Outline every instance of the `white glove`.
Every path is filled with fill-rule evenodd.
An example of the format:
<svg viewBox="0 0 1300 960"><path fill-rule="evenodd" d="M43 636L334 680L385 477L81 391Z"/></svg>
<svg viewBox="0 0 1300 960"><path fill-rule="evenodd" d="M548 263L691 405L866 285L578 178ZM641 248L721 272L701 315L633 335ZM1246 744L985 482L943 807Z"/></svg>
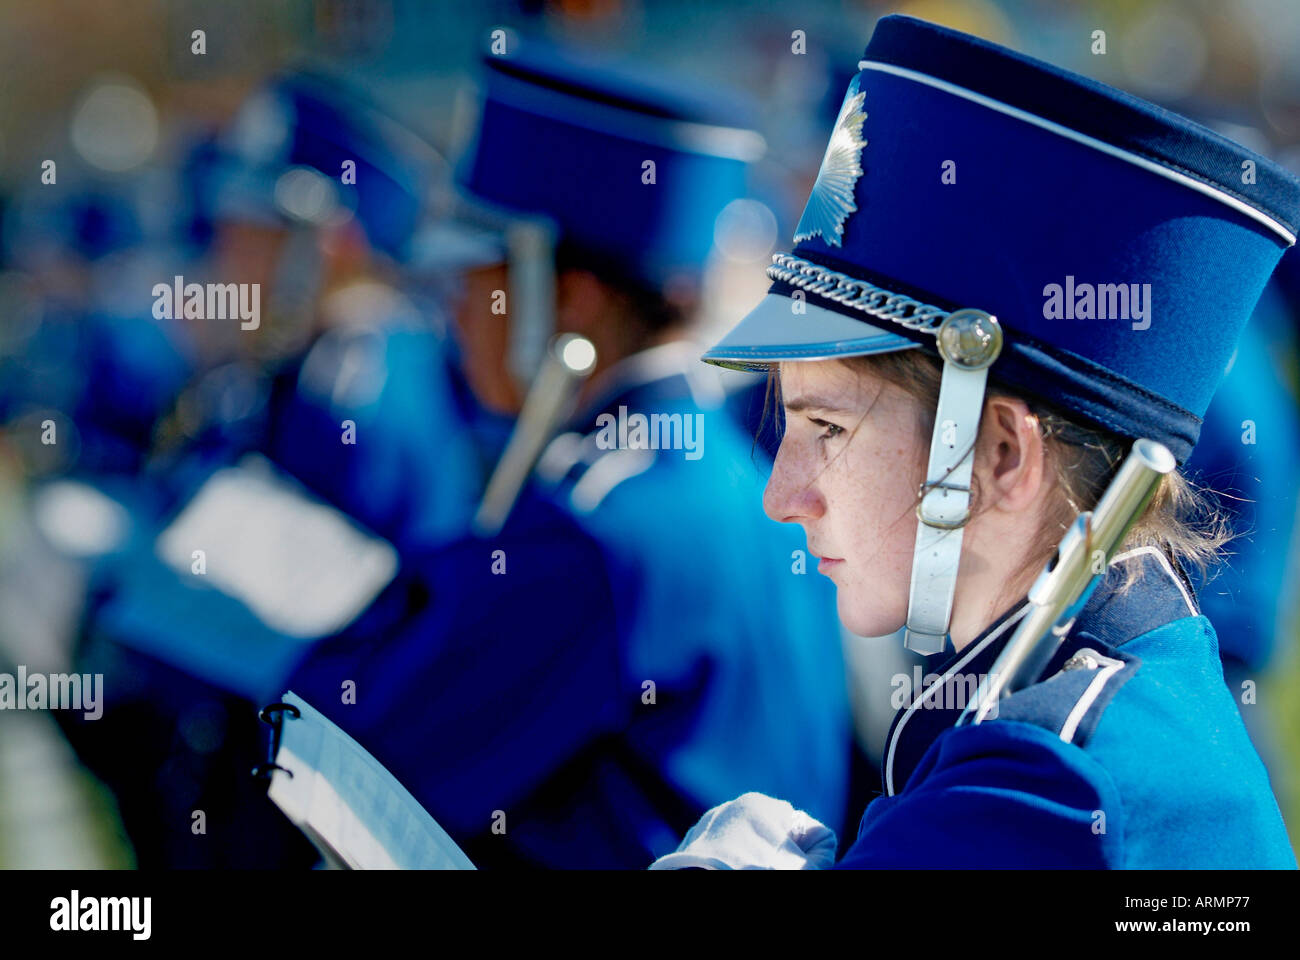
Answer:
<svg viewBox="0 0 1300 960"><path fill-rule="evenodd" d="M837 840L833 831L787 802L753 792L708 810L685 837L677 851L660 858L650 865L651 870L679 869L695 867L707 869L826 869L834 864Z"/></svg>

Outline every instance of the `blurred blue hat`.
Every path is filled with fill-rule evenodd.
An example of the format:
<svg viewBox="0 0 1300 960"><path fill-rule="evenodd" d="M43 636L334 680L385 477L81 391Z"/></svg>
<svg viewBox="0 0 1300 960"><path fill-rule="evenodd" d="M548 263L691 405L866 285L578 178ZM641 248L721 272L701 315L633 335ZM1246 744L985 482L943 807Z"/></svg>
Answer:
<svg viewBox="0 0 1300 960"><path fill-rule="evenodd" d="M996 317L997 331L983 321L952 335L999 342L988 376L1124 436L1158 439L1183 462L1198 438L1203 414L1229 363L1238 336L1300 221L1300 181L1278 165L1195 123L1119 90L965 34L905 16L881 18L849 88L790 253L775 256L769 295L704 358L727 365L757 367L775 361L867 354L921 346L935 351L940 327L951 312L970 307Z"/></svg>
<svg viewBox="0 0 1300 960"><path fill-rule="evenodd" d="M1130 95L974 37L908 17L881 18L842 105L790 253L774 256L769 294L703 359L741 368L921 348L940 354L943 370L924 483L919 491L905 644L921 654L939 653L946 645L971 494L973 454L989 378L1126 438L1153 438L1184 462L1196 442L1208 404L1229 365L1237 340L1283 251L1295 242L1300 213L1300 182L1276 164L1193 122Z"/></svg>
<svg viewBox="0 0 1300 960"><path fill-rule="evenodd" d="M423 207L426 190L444 161L427 143L338 80L321 74L301 72L281 75L253 94L242 106L221 137L204 179L213 199L212 217L273 224L294 221L323 224L340 215L355 214L373 246L400 260L405 258ZM355 163L355 183L343 182L344 163Z"/></svg>
<svg viewBox="0 0 1300 960"><path fill-rule="evenodd" d="M138 195L133 183L92 180L55 193L39 187L26 190L17 196L6 214L3 233L5 255L20 263L30 262L49 252L73 252L88 260L95 260L132 247L148 239Z"/></svg>
<svg viewBox="0 0 1300 960"><path fill-rule="evenodd" d="M557 231L559 244L579 252L587 263L659 290L676 277L697 277L710 251L716 215L731 201L745 194L746 165L763 153L763 139L750 129L751 114L745 102L722 95L707 96L647 71L605 61L536 40L510 37L506 54L486 54L484 101L477 137L462 162L458 177L465 188L479 199L510 212L551 220Z"/></svg>

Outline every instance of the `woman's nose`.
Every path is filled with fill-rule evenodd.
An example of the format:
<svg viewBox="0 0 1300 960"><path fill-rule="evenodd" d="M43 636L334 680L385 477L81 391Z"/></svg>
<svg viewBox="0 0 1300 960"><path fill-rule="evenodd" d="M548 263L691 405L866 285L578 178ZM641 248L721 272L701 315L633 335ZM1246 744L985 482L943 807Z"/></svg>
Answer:
<svg viewBox="0 0 1300 960"><path fill-rule="evenodd" d="M770 518L779 522L800 522L821 517L825 510L825 504L807 468L806 458L799 451L787 432L779 448L764 492L763 501L764 510Z"/></svg>

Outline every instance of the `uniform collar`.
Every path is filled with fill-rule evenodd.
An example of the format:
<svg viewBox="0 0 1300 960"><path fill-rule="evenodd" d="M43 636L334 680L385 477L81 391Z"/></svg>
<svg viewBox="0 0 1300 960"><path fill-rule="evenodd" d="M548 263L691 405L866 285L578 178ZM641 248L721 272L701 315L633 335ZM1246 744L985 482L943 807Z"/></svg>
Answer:
<svg viewBox="0 0 1300 960"><path fill-rule="evenodd" d="M1200 614L1193 589L1182 569L1159 549L1147 546L1128 551L1113 558L1107 572L1042 675L1053 676L1074 653L1085 646L1111 652L1132 639L1175 620ZM931 675L933 681L896 714L886 741L882 773L882 789L887 796L899 793L931 744L946 729L955 724L974 685L988 673L1029 607L1023 600L1004 613L972 643L947 658ZM1120 589L1135 563L1139 566L1139 579L1127 592Z"/></svg>
<svg viewBox="0 0 1300 960"><path fill-rule="evenodd" d="M720 406L726 398L716 369L700 362L701 347L693 342L678 340L642 350L619 361L601 373L593 384L590 401L573 417L573 429L581 429L594 423L600 413L615 412L620 403L626 404L631 396L649 393L666 397L689 396L696 406L706 410Z"/></svg>
<svg viewBox="0 0 1300 960"><path fill-rule="evenodd" d="M694 406L701 414L720 407L726 398L717 369L699 362L700 346L688 341L673 341L629 355L600 374L590 401L569 420L567 428L551 440L540 457L534 473L542 483L553 488L567 479L574 480L602 459L617 455L622 465L612 476L623 476L626 468L638 473L654 461L654 454L646 450L606 449L599 444L600 418L608 414L621 423L626 415L637 414L648 415L682 409L684 405Z"/></svg>

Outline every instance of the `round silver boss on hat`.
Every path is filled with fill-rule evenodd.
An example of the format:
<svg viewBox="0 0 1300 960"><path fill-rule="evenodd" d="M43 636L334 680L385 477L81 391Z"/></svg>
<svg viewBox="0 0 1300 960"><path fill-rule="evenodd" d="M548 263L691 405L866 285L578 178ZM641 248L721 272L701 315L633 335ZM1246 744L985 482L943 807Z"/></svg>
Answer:
<svg viewBox="0 0 1300 960"><path fill-rule="evenodd" d="M942 324L937 332L937 346L944 359L968 370L978 370L989 366L999 356L1003 342L1003 334L996 318L987 312L976 309L963 309L951 313Z"/></svg>

